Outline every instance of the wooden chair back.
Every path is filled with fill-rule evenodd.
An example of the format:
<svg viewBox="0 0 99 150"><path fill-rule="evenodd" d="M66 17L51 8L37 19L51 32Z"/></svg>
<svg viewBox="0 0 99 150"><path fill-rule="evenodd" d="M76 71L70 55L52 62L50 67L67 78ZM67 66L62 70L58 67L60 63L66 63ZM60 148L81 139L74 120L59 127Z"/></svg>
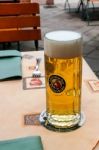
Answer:
<svg viewBox="0 0 99 150"><path fill-rule="evenodd" d="M39 4L37 3L5 3L3 4L4 3L0 4L0 42L12 42L25 41L34 40L36 48L38 47L38 40L41 40L41 36L40 21L40 15Z"/></svg>
<svg viewBox="0 0 99 150"><path fill-rule="evenodd" d="M20 2L20 0L0 0L0 3L15 3Z"/></svg>

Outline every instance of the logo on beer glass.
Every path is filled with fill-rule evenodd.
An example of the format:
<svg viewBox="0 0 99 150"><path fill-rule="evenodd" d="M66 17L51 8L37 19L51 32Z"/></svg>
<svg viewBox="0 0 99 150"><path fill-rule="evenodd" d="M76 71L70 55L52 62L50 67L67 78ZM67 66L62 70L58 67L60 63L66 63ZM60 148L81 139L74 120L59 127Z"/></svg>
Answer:
<svg viewBox="0 0 99 150"><path fill-rule="evenodd" d="M61 77L57 75L51 75L49 79L49 85L53 92L57 93L61 93L65 88L66 84L64 79Z"/></svg>

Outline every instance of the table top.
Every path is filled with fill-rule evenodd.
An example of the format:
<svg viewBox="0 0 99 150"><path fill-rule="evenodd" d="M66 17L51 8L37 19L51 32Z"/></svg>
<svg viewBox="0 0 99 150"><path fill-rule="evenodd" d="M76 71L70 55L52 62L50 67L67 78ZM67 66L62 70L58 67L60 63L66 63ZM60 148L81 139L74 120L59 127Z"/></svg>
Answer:
<svg viewBox="0 0 99 150"><path fill-rule="evenodd" d="M50 131L42 126L40 125L27 125L29 126L24 125L24 115L29 114L42 112L45 108L45 104L46 100L45 95L45 88L38 89L24 90L23 87L23 79L21 80L17 80L0 82L0 140L10 139L15 138L33 135L40 135L42 139L43 147L44 145L44 150L57 150L61 148L63 150L91 150L99 139L99 93L97 92L92 91L92 90L88 83L88 80L96 80L97 78L91 69L85 61L84 59L83 62L83 71L82 92L82 110L86 116L86 120L83 126L80 128L71 132L66 132L62 133ZM31 76L32 72L33 71L28 69L31 64L33 64L33 60L35 63L35 57L39 57L38 56L42 57L40 68L44 76L44 61L43 57L44 53L43 51L37 51L39 52L33 51L35 52L25 52L21 54L25 56L22 59L23 77L27 77ZM30 59L26 58L27 54L34 56Z"/></svg>

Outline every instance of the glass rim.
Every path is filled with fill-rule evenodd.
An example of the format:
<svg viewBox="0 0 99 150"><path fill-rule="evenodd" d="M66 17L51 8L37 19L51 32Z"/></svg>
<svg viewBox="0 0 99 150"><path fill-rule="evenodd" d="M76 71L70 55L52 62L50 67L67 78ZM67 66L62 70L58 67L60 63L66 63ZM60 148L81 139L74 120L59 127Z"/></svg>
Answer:
<svg viewBox="0 0 99 150"><path fill-rule="evenodd" d="M44 36L44 39L51 41L60 42L67 42L76 41L82 39L82 34L81 33L70 30L55 30L47 32L46 32ZM51 34L55 33L56 34L58 35L59 31L61 35L62 32L62 34L65 33L64 36L65 34L65 38L66 38L66 34L69 34L67 35L71 34L71 35L75 34L75 37L74 38L70 37L69 38L69 39L63 39L63 36L61 40L60 41L57 37L56 40L54 36L54 39ZM60 39L60 36L59 37Z"/></svg>

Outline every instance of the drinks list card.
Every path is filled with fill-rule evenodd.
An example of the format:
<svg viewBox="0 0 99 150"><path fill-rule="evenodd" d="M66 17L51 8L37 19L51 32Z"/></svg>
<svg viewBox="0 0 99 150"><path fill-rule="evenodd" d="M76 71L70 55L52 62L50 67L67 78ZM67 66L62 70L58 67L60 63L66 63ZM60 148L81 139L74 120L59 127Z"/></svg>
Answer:
<svg viewBox="0 0 99 150"><path fill-rule="evenodd" d="M45 88L45 78L43 77L36 78L30 77L25 77L27 78L23 78L23 89L25 90L34 89Z"/></svg>

